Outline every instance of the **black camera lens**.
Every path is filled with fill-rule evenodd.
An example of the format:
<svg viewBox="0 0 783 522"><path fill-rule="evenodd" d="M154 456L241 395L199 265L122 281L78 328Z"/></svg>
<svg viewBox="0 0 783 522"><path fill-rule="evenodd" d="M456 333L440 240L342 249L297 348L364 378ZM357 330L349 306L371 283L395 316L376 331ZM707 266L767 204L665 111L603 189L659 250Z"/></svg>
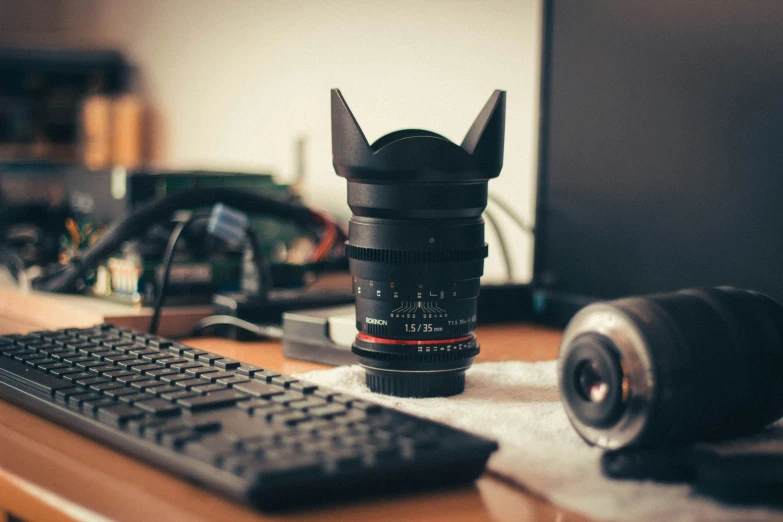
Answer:
<svg viewBox="0 0 783 522"><path fill-rule="evenodd" d="M660 446L731 437L753 433L783 416L783 306L763 294L727 288L691 290L611 301L587 306L574 317L565 330L559 357L559 382L562 400L571 423L586 442L610 449L632 446Z"/></svg>
<svg viewBox="0 0 783 522"><path fill-rule="evenodd" d="M464 391L464 373L480 350L474 335L477 301L486 250L482 214L487 202L487 181L499 174L502 166L505 104L505 93L496 90L459 146L437 134L421 130L401 130L385 135L370 146L338 89L332 91L332 131L335 172L347 179L349 205L353 214L349 226L349 238L346 247L356 300L357 338L352 349L367 372L367 382L372 391L393 395L421 397L453 395Z"/></svg>

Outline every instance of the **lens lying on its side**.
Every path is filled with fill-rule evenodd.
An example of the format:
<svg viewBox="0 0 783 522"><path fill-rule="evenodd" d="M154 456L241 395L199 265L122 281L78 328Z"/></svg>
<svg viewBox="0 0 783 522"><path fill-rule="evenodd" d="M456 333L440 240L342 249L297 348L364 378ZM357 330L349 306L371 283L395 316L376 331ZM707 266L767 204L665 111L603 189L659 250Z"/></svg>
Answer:
<svg viewBox="0 0 783 522"><path fill-rule="evenodd" d="M612 449L628 446L655 446L721 438L752 433L783 416L783 307L772 299L757 293L724 288L683 291L593 304L580 311L567 326L561 346L558 372L562 400L569 418L578 433L589 443Z"/></svg>

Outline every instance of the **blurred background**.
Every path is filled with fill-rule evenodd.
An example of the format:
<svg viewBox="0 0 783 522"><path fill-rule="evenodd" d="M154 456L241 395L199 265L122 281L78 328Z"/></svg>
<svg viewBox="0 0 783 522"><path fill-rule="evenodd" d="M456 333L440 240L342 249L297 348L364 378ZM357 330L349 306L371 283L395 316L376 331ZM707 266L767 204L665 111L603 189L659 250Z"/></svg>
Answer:
<svg viewBox="0 0 783 522"><path fill-rule="evenodd" d="M494 89L508 91L504 169L489 190L507 202L528 224L534 221L541 12L540 0L443 1L233 1L0 0L0 159L8 170L28 169L24 176L1 176L3 193L25 197L25 181L40 190L49 163L79 166L117 185L122 169L151 172L193 169L271 175L275 185L294 186L305 203L333 214L344 223L350 215L345 199L345 181L335 175L331 162L329 89L339 86L370 141L401 127L431 129L458 143ZM532 270L532 239L500 211L496 218L506 240L514 281L530 281ZM490 252L485 271L487 281L506 281L508 274L493 231L487 230ZM62 197L78 200L79 191L69 190Z"/></svg>

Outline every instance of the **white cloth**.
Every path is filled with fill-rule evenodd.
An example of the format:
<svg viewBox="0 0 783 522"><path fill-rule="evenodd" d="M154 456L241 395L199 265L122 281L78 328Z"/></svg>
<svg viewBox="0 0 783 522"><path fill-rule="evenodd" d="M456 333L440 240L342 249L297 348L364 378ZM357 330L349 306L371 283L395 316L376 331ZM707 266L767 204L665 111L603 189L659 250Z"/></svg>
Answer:
<svg viewBox="0 0 783 522"><path fill-rule="evenodd" d="M688 485L663 485L650 482L616 481L602 477L599 462L601 451L584 443L571 426L560 403L556 382L556 362L549 361L536 363L514 362L492 362L475 364L468 372L465 393L450 398L404 399L370 393L364 382L364 371L357 365L300 374L300 378L370 400L418 416L432 419L498 441L501 447L491 458L488 465L490 471L521 484L557 505L599 520L638 521L650 520L727 521L783 520L783 511L731 508L694 495ZM768 433L779 435L782 422Z"/></svg>

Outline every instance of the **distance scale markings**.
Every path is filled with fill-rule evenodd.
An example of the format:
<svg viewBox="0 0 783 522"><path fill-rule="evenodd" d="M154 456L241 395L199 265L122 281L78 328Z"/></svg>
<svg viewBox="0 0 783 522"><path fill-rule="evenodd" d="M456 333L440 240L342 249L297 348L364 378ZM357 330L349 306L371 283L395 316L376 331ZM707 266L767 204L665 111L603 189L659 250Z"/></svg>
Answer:
<svg viewBox="0 0 783 522"><path fill-rule="evenodd" d="M352 277L353 291L356 296L365 298L392 301L402 300L406 302L414 300L433 304L436 300L464 299L478 296L479 279L451 281L407 282L394 282L371 280Z"/></svg>
<svg viewBox="0 0 783 522"><path fill-rule="evenodd" d="M439 307L436 302L432 301L425 302L419 301L403 301L401 305L396 309L391 311L390 317L395 318L416 318L416 313L421 310L423 319L432 318L447 318L448 314L447 311Z"/></svg>

